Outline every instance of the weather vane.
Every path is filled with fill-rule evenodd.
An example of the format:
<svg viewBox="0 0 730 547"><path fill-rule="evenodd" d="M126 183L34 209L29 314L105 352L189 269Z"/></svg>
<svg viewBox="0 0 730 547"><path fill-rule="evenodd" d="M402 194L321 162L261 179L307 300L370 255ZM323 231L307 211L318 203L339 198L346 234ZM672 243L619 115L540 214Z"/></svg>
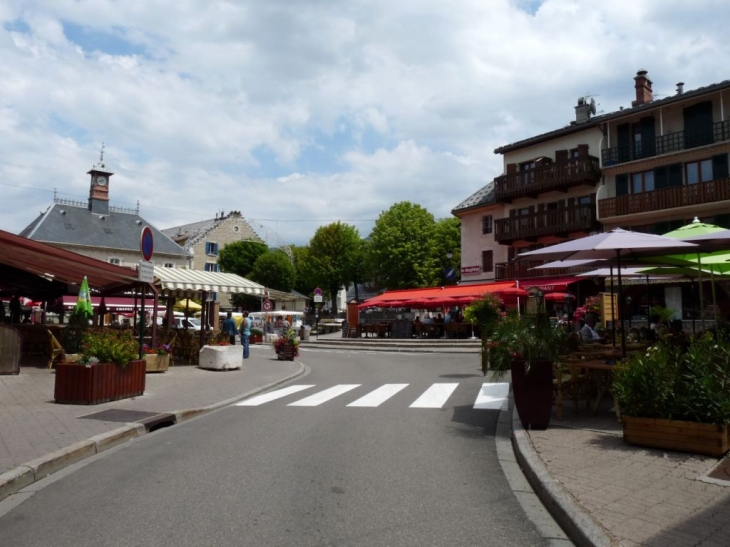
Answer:
<svg viewBox="0 0 730 547"><path fill-rule="evenodd" d="M100 155L100 163L103 164L103 157L105 145L103 141L102 143Z"/></svg>

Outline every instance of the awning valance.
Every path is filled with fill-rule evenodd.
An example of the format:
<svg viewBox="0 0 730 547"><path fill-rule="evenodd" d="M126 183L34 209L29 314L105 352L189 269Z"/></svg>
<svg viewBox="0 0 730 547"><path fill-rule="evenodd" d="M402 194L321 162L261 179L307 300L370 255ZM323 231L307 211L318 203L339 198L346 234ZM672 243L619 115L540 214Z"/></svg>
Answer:
<svg viewBox="0 0 730 547"><path fill-rule="evenodd" d="M155 266L154 272L155 280L155 285L161 286L162 291L168 295L178 295L190 292L197 292L201 291L212 292L241 293L256 295L264 295L265 287L257 283L234 274L184 269L168 268Z"/></svg>
<svg viewBox="0 0 730 547"><path fill-rule="evenodd" d="M135 310L135 299L128 297L104 297L104 303L108 313L131 312ZM63 307L67 310L75 308L78 298L77 296L63 296L62 301ZM91 296L92 308L99 308L103 298L96 296ZM146 299L145 306L148 311L152 311L153 303L150 299ZM158 310L165 310L165 304L158 304ZM136 302L137 308L141 308L141 300L138 298Z"/></svg>
<svg viewBox="0 0 730 547"><path fill-rule="evenodd" d="M535 287L542 291L543 293L558 292L565 292L570 284L578 282L584 279L579 277L571 276L564 276L562 277L523 279L519 280L519 287L526 290Z"/></svg>

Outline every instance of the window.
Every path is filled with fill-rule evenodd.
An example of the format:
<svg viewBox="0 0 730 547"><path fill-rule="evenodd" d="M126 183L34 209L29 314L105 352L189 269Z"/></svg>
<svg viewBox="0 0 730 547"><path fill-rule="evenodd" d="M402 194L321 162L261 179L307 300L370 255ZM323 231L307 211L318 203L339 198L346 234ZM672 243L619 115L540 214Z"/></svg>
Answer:
<svg viewBox="0 0 730 547"><path fill-rule="evenodd" d="M108 261L111 264L117 265L121 265L121 259L117 258L109 258Z"/></svg>
<svg viewBox="0 0 730 547"><path fill-rule="evenodd" d="M482 251L482 271L486 273L493 271L493 250Z"/></svg>
<svg viewBox="0 0 730 547"><path fill-rule="evenodd" d="M696 184L700 182L707 182L713 180L713 167L711 158L703 161L694 162L686 164L686 183L689 185Z"/></svg>
<svg viewBox="0 0 730 547"><path fill-rule="evenodd" d="M209 255L218 255L218 244L216 243L210 242L206 242L206 254Z"/></svg>
<svg viewBox="0 0 730 547"><path fill-rule="evenodd" d="M217 272L219 271L219 267L217 263L206 263L205 266L205 271L210 272Z"/></svg>
<svg viewBox="0 0 730 547"><path fill-rule="evenodd" d="M520 179L521 183L526 185L534 182L536 162L534 161L520 164Z"/></svg>
<svg viewBox="0 0 730 547"><path fill-rule="evenodd" d="M487 215L482 217L482 234L489 234L493 232L493 218L491 215Z"/></svg>
<svg viewBox="0 0 730 547"><path fill-rule="evenodd" d="M174 268L174 264L172 263L165 263L164 262L163 267L168 268Z"/></svg>
<svg viewBox="0 0 730 547"><path fill-rule="evenodd" d="M635 173L631 175L631 193L636 194L653 191L655 189L654 182L654 171L647 171L640 173Z"/></svg>

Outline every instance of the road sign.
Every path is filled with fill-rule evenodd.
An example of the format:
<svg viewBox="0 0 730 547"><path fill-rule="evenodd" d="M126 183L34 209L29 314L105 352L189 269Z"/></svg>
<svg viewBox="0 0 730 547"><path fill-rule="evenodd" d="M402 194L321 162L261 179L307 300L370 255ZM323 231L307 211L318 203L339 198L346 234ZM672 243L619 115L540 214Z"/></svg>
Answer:
<svg viewBox="0 0 730 547"><path fill-rule="evenodd" d="M317 303L322 303L323 301L323 297L320 293L319 295L315 294L314 297L314 302Z"/></svg>
<svg viewBox="0 0 730 547"><path fill-rule="evenodd" d="M270 300L267 299L263 301L262 306L262 310L267 312L272 310L272 304Z"/></svg>
<svg viewBox="0 0 730 547"><path fill-rule="evenodd" d="M150 227L146 227L142 229L140 241L140 246L143 257L145 261L149 261L152 259L154 246L153 241L153 235Z"/></svg>
<svg viewBox="0 0 730 547"><path fill-rule="evenodd" d="M314 289L313 294L316 296L322 296L323 292L321 288L318 287Z"/></svg>
<svg viewBox="0 0 730 547"><path fill-rule="evenodd" d="M138 277L139 281L149 283L154 283L154 262L148 261L139 261Z"/></svg>

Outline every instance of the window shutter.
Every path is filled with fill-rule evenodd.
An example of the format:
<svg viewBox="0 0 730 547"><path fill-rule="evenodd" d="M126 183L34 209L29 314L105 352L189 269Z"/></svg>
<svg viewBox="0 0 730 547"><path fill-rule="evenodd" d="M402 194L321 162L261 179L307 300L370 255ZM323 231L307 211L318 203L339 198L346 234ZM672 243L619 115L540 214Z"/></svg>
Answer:
<svg viewBox="0 0 730 547"><path fill-rule="evenodd" d="M656 142L655 127L655 121L653 116L642 118L640 122L641 126L642 157L650 157L655 155Z"/></svg>
<svg viewBox="0 0 730 547"><path fill-rule="evenodd" d="M493 251L489 250L490 251L482 251L482 270L484 273L493 272Z"/></svg>
<svg viewBox="0 0 730 547"><path fill-rule="evenodd" d="M668 174L666 165L655 169L654 172L655 190L663 189L668 187Z"/></svg>
<svg viewBox="0 0 730 547"><path fill-rule="evenodd" d="M679 164L673 164L667 167L668 173L668 187L675 187L683 185L683 166L680 162Z"/></svg>
<svg viewBox="0 0 730 547"><path fill-rule="evenodd" d="M628 174L621 174L616 176L615 182L616 186L616 196L627 195L629 194L628 187Z"/></svg>
<svg viewBox="0 0 730 547"><path fill-rule="evenodd" d="M728 178L728 154L715 155L712 159L713 169L713 180L716 180Z"/></svg>
<svg viewBox="0 0 730 547"><path fill-rule="evenodd" d="M626 123L617 126L618 154L618 162L625 162L630 160L630 151L631 147L630 136L630 125Z"/></svg>

